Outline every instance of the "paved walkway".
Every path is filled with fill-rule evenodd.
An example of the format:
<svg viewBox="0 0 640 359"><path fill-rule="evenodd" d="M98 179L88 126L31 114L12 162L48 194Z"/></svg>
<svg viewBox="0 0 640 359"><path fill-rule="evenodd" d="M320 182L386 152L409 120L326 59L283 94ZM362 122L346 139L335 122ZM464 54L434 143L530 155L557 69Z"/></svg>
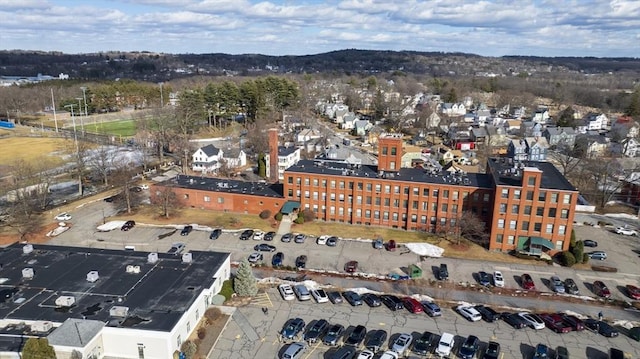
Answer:
<svg viewBox="0 0 640 359"><path fill-rule="evenodd" d="M240 311L236 310L232 317L233 319L244 333L246 337L249 341L258 341L259 337L255 330L243 313Z"/></svg>
<svg viewBox="0 0 640 359"><path fill-rule="evenodd" d="M290 232L291 231L292 221L290 217L286 215L282 218L276 234L280 236Z"/></svg>

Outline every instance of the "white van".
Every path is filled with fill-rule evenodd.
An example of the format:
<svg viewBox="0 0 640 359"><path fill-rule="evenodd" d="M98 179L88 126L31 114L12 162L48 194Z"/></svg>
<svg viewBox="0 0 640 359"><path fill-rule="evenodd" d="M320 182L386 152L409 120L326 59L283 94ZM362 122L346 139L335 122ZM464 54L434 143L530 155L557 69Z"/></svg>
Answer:
<svg viewBox="0 0 640 359"><path fill-rule="evenodd" d="M444 332L446 333L443 333L438 343L437 349L436 350L436 354L437 354L441 356L449 356L455 344L454 341L454 335L449 333Z"/></svg>

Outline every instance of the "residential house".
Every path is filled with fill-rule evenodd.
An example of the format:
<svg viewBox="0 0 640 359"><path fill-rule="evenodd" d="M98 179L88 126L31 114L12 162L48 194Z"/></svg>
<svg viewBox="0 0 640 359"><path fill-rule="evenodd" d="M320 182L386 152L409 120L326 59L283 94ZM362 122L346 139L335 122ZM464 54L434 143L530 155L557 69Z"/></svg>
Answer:
<svg viewBox="0 0 640 359"><path fill-rule="evenodd" d="M491 110L483 103L481 103L477 110L476 110L474 114L475 116L474 121L477 125L481 126L485 126L487 122L491 119Z"/></svg>
<svg viewBox="0 0 640 359"><path fill-rule="evenodd" d="M547 127L543 132L543 136L546 138L549 145L551 147L565 146L569 148L573 148L576 138L576 133L574 129L570 127Z"/></svg>
<svg viewBox="0 0 640 359"><path fill-rule="evenodd" d="M583 119L583 123L579 127L580 132L584 133L587 131L594 131L605 130L609 123L607 116L601 113L589 112Z"/></svg>
<svg viewBox="0 0 640 359"><path fill-rule="evenodd" d="M528 157L527 145L525 139L512 139L509 144L507 152L507 156L515 161L526 161Z"/></svg>
<svg viewBox="0 0 640 359"><path fill-rule="evenodd" d="M278 177L281 182L284 178L284 174L285 170L299 162L301 158L301 149L296 147L291 146L287 147L283 146L278 146ZM269 168L269 166L266 167Z"/></svg>
<svg viewBox="0 0 640 359"><path fill-rule="evenodd" d="M634 138L630 137L626 137L619 142L615 143L611 143L611 152L623 155L627 157L637 157L640 152L640 142Z"/></svg>
<svg viewBox="0 0 640 359"><path fill-rule="evenodd" d="M461 116L465 115L467 111L465 105L462 103L440 103L438 106L439 111L443 114L450 116Z"/></svg>
<svg viewBox="0 0 640 359"><path fill-rule="evenodd" d="M422 164L425 162L425 155L421 152L416 151L414 152L407 152L402 155L401 160L401 168L412 168Z"/></svg>
<svg viewBox="0 0 640 359"><path fill-rule="evenodd" d="M622 180L623 184L621 191L621 197L627 202L635 205L640 204L640 172L633 172L626 178Z"/></svg>
<svg viewBox="0 0 640 359"><path fill-rule="evenodd" d="M363 141L365 143L372 145L376 145L378 141L379 136L384 133L384 129L380 126L376 125L368 131L366 136L364 136Z"/></svg>
<svg viewBox="0 0 640 359"><path fill-rule="evenodd" d="M431 147L431 155L434 159L440 163L447 163L454 160L455 158L463 155L462 152L463 151L451 149L450 147L441 144L439 145L435 145Z"/></svg>
<svg viewBox="0 0 640 359"><path fill-rule="evenodd" d="M538 122L528 121L523 121L520 128L520 132L523 137L531 137L542 136L543 129L543 125L542 124Z"/></svg>
<svg viewBox="0 0 640 359"><path fill-rule="evenodd" d="M247 165L247 161L246 154L243 150L239 149L227 149L224 153L224 157L221 161L230 169L243 167Z"/></svg>
<svg viewBox="0 0 640 359"><path fill-rule="evenodd" d="M322 135L319 130L313 129L305 129L301 131L296 135L296 142L301 143L305 143L315 139L318 139L322 137Z"/></svg>
<svg viewBox="0 0 640 359"><path fill-rule="evenodd" d="M491 149L491 155L506 155L508 151L509 144L511 143L511 139L507 136L506 131L503 127L499 127L488 125L484 128L487 133L486 146Z"/></svg>
<svg viewBox="0 0 640 359"><path fill-rule="evenodd" d="M352 112L349 112L344 116L341 124L340 125L341 129L349 130L353 130L355 127L355 122L358 121L358 117Z"/></svg>
<svg viewBox="0 0 640 359"><path fill-rule="evenodd" d="M532 122L534 122L539 123L543 125L548 123L550 117L549 112L547 108L538 108L534 113L532 117Z"/></svg>
<svg viewBox="0 0 640 359"><path fill-rule="evenodd" d="M614 137L621 138L626 137L637 138L640 132L640 125L632 117L628 116L620 116L612 123L611 128L611 132L615 133Z"/></svg>
<svg viewBox="0 0 640 359"><path fill-rule="evenodd" d="M426 121L425 125L427 129L438 128L441 122L441 119L436 112L433 112L426 120Z"/></svg>
<svg viewBox="0 0 640 359"><path fill-rule="evenodd" d="M344 122L344 118L349 112L348 106L340 104L335 109L333 119L334 123L340 124Z"/></svg>
<svg viewBox="0 0 640 359"><path fill-rule="evenodd" d="M513 117L517 119L522 119L526 117L526 107L514 107L510 112Z"/></svg>
<svg viewBox="0 0 640 359"><path fill-rule="evenodd" d="M532 161L536 161L543 162L547 160L547 153L549 146L547 141L545 137L538 136L536 137L526 137L525 142L527 146L527 160Z"/></svg>
<svg viewBox="0 0 640 359"><path fill-rule="evenodd" d="M204 173L215 172L221 167L221 161L224 157L223 151L213 145L210 144L200 148L193 153L192 158L192 170L195 172L200 172Z"/></svg>
<svg viewBox="0 0 640 359"><path fill-rule="evenodd" d="M427 138L427 137L423 131L420 131L420 132L413 136L411 140L410 141L412 145L417 146L426 146L429 142Z"/></svg>
<svg viewBox="0 0 640 359"><path fill-rule="evenodd" d="M507 132L507 133L514 134L519 134L521 127L522 121L520 120L511 119L506 121L505 120L504 126Z"/></svg>
<svg viewBox="0 0 640 359"><path fill-rule="evenodd" d="M587 157L593 158L603 156L609 152L609 148L610 144L608 138L599 134L587 133L576 136L576 143L579 147L583 148Z"/></svg>
<svg viewBox="0 0 640 359"><path fill-rule="evenodd" d="M356 120L354 124L355 135L364 137L366 135L367 131L373 127L373 125L370 121L364 120Z"/></svg>
<svg viewBox="0 0 640 359"><path fill-rule="evenodd" d="M487 127L475 127L471 129L471 140L479 144L480 143L485 143L487 139L488 135L486 128Z"/></svg>

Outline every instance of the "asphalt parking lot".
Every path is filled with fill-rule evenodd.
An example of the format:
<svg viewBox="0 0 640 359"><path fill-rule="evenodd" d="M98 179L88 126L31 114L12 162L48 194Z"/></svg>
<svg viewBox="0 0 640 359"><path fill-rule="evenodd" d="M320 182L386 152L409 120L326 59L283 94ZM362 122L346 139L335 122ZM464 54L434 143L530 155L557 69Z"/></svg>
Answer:
<svg viewBox="0 0 640 359"><path fill-rule="evenodd" d="M616 347L626 351L634 358L640 357L640 349L637 343L623 335L610 339L589 331L571 332L564 334L557 334L548 329L536 330L528 328L516 330L503 321L492 323L467 321L451 309L444 308L442 317L432 318L423 313L413 314L405 310L392 312L384 306L371 308L366 305L354 307L345 302L340 304L290 301L283 301L275 288L267 291L268 299L263 296L256 299L253 305L238 308L210 357L217 358L274 358L284 350L287 344L279 339L278 333L288 318L301 317L307 325L315 320L325 319L332 324L336 323L344 325L348 332L361 323L369 330L382 329L388 332L390 338L394 339L399 333L410 333L416 338L425 331L440 334L447 332L456 335L455 353L463 340L470 335L477 335L482 343L481 348L485 347L490 340L499 342L502 346L503 358L532 358L535 346L540 342L554 349L559 345L566 346L573 358L608 358L607 354L609 347ZM307 359L326 358L335 350L322 344L313 344L303 358ZM268 303L273 305L265 316L260 307Z"/></svg>

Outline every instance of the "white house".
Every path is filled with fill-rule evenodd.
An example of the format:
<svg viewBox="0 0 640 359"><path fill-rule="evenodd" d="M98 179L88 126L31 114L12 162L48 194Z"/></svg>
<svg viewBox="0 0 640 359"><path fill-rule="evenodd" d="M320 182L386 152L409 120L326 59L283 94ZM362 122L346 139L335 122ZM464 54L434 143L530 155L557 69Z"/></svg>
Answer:
<svg viewBox="0 0 640 359"><path fill-rule="evenodd" d="M626 137L618 143L611 143L611 152L621 154L627 157L637 157L640 152L640 143L634 138L630 137Z"/></svg>
<svg viewBox="0 0 640 359"><path fill-rule="evenodd" d="M227 149L223 158L222 161L227 167L231 169L236 168L243 167L247 165L247 161L246 154L243 150L239 149Z"/></svg>
<svg viewBox="0 0 640 359"><path fill-rule="evenodd" d="M355 128L355 124L358 119L354 113L350 112L344 116L341 124L340 125L341 129L351 130Z"/></svg>
<svg viewBox="0 0 640 359"><path fill-rule="evenodd" d="M602 130L606 129L609 123L607 116L601 113L597 113L589 112L583 119L583 125L585 131L595 131Z"/></svg>
<svg viewBox="0 0 640 359"><path fill-rule="evenodd" d="M315 129L305 129L301 131L296 135L296 142L301 143L305 143L315 139L318 139L322 137L321 132Z"/></svg>
<svg viewBox="0 0 640 359"><path fill-rule="evenodd" d="M278 177L280 181L284 181L284 171L290 167L296 164L300 161L301 157L301 148L296 147L292 146L278 146ZM270 157L267 153L265 157L266 163L266 177L270 179L270 164L269 159Z"/></svg>
<svg viewBox="0 0 640 359"><path fill-rule="evenodd" d="M437 105L440 112L449 116L461 116L465 114L466 112L466 108L464 104L462 103L441 103Z"/></svg>
<svg viewBox="0 0 640 359"><path fill-rule="evenodd" d="M532 117L532 122L534 122L539 123L543 125L548 123L550 117L548 109L544 108L538 108L534 113Z"/></svg>
<svg viewBox="0 0 640 359"><path fill-rule="evenodd" d="M640 126L637 121L633 120L633 118L629 116L620 116L612 123L611 127L611 131L615 133L620 137L626 137L637 138L639 134Z"/></svg>
<svg viewBox="0 0 640 359"><path fill-rule="evenodd" d="M192 170L196 172L201 172L205 173L212 172L216 172L221 166L221 161L224 157L224 151L210 144L200 148L193 153L192 158ZM246 157L245 162L246 164Z"/></svg>

